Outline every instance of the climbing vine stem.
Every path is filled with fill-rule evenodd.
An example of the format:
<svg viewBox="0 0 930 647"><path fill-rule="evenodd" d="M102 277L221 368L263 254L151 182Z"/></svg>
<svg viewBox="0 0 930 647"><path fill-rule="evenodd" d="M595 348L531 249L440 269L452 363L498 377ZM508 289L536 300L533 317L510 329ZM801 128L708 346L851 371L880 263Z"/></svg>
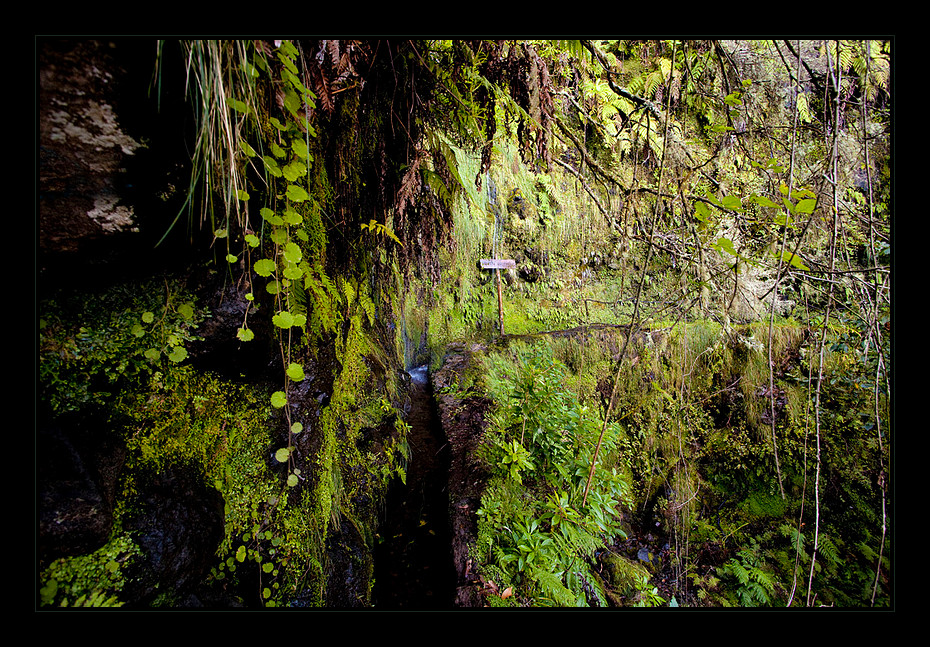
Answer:
<svg viewBox="0 0 930 647"><path fill-rule="evenodd" d="M654 206L646 258L642 270L634 303L634 310L629 327L620 356L618 369L600 433L593 454L591 464L584 491L582 503L586 504L594 474L598 457L614 404L621 377L621 372L624 366L623 361L630 342L639 327L640 305L641 297L646 278L646 270L649 265L653 249L652 242L655 234L661 200L657 199ZM666 116L665 127L665 136L663 140L662 157L660 161L657 186L660 193L665 169L665 156L671 119ZM669 115L672 92L667 92L667 99L669 106L665 114ZM677 42L673 40L673 47L672 60L674 60L674 53ZM667 80L671 81L671 70Z"/></svg>

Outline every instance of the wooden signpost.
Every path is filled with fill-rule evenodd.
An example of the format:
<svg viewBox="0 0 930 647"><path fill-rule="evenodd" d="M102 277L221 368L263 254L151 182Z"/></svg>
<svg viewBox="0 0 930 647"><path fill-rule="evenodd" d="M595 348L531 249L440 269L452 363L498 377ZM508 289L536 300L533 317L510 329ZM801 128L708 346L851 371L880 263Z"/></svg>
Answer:
<svg viewBox="0 0 930 647"><path fill-rule="evenodd" d="M500 273L500 269L514 269L516 265L515 261L511 259L480 259L480 264L482 269L495 269L498 296L499 316L500 332L503 337L504 333L503 304L502 295L502 289Z"/></svg>

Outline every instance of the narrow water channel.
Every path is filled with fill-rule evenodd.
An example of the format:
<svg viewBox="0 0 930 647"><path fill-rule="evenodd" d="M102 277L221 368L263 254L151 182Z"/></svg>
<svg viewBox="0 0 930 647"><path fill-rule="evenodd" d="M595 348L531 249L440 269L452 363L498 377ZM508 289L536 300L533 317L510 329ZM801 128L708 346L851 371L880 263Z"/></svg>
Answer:
<svg viewBox="0 0 930 647"><path fill-rule="evenodd" d="M412 382L410 391L411 405L407 420L411 427L408 439L411 454L408 464L406 484L397 481L389 491L378 534L379 542L375 551L375 583L373 593L374 606L378 609L413 610L450 609L453 603L455 578L449 533L448 496L448 453L427 374L427 366L422 366L409 370Z"/></svg>

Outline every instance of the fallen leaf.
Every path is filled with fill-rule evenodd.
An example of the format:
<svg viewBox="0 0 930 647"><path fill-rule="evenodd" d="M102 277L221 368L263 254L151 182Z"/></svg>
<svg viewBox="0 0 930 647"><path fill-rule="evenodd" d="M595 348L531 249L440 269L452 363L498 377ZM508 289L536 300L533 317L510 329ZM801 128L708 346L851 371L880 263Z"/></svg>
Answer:
<svg viewBox="0 0 930 647"><path fill-rule="evenodd" d="M500 597L503 599L506 599L512 596L513 592L513 587L511 586L512 587L508 587L502 592Z"/></svg>

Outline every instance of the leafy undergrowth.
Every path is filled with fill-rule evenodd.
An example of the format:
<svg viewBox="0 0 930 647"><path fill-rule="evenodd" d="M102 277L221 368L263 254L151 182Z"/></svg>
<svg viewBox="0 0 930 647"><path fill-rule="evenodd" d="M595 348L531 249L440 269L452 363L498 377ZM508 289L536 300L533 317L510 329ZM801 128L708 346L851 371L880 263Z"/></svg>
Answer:
<svg viewBox="0 0 930 647"><path fill-rule="evenodd" d="M595 554L626 535L621 526L621 511L630 504L628 471L617 458L624 432L615 424L606 425L593 475L590 468L604 423L595 412L580 403L575 395L564 389L567 368L555 359L548 344L527 345L515 342L510 349L484 356L484 385L495 404L480 452L490 474L479 512L478 547L489 606L607 606L617 595L593 567ZM648 585L641 572L628 569L644 589Z"/></svg>
<svg viewBox="0 0 930 647"><path fill-rule="evenodd" d="M776 430L780 462L775 465L765 393L766 376L758 368L768 355L751 343L753 328L731 335L699 323L690 324L658 345L644 346L620 378L615 414L604 426L603 387L611 382L604 364L578 358L579 348L560 339L516 339L486 350L468 388L485 393L493 403L479 455L489 476L482 498L474 556L480 561L486 605L515 607L644 606L778 607L797 606L881 607L889 604L886 578L876 579L876 564L889 568L887 550L881 555L881 508L875 486L878 448L862 407L840 396L849 390L838 380L823 389L821 419L822 476L819 503L812 500L814 477L807 389L793 386L811 342L802 329L788 322L777 329ZM590 470L597 447L596 470Z"/></svg>

